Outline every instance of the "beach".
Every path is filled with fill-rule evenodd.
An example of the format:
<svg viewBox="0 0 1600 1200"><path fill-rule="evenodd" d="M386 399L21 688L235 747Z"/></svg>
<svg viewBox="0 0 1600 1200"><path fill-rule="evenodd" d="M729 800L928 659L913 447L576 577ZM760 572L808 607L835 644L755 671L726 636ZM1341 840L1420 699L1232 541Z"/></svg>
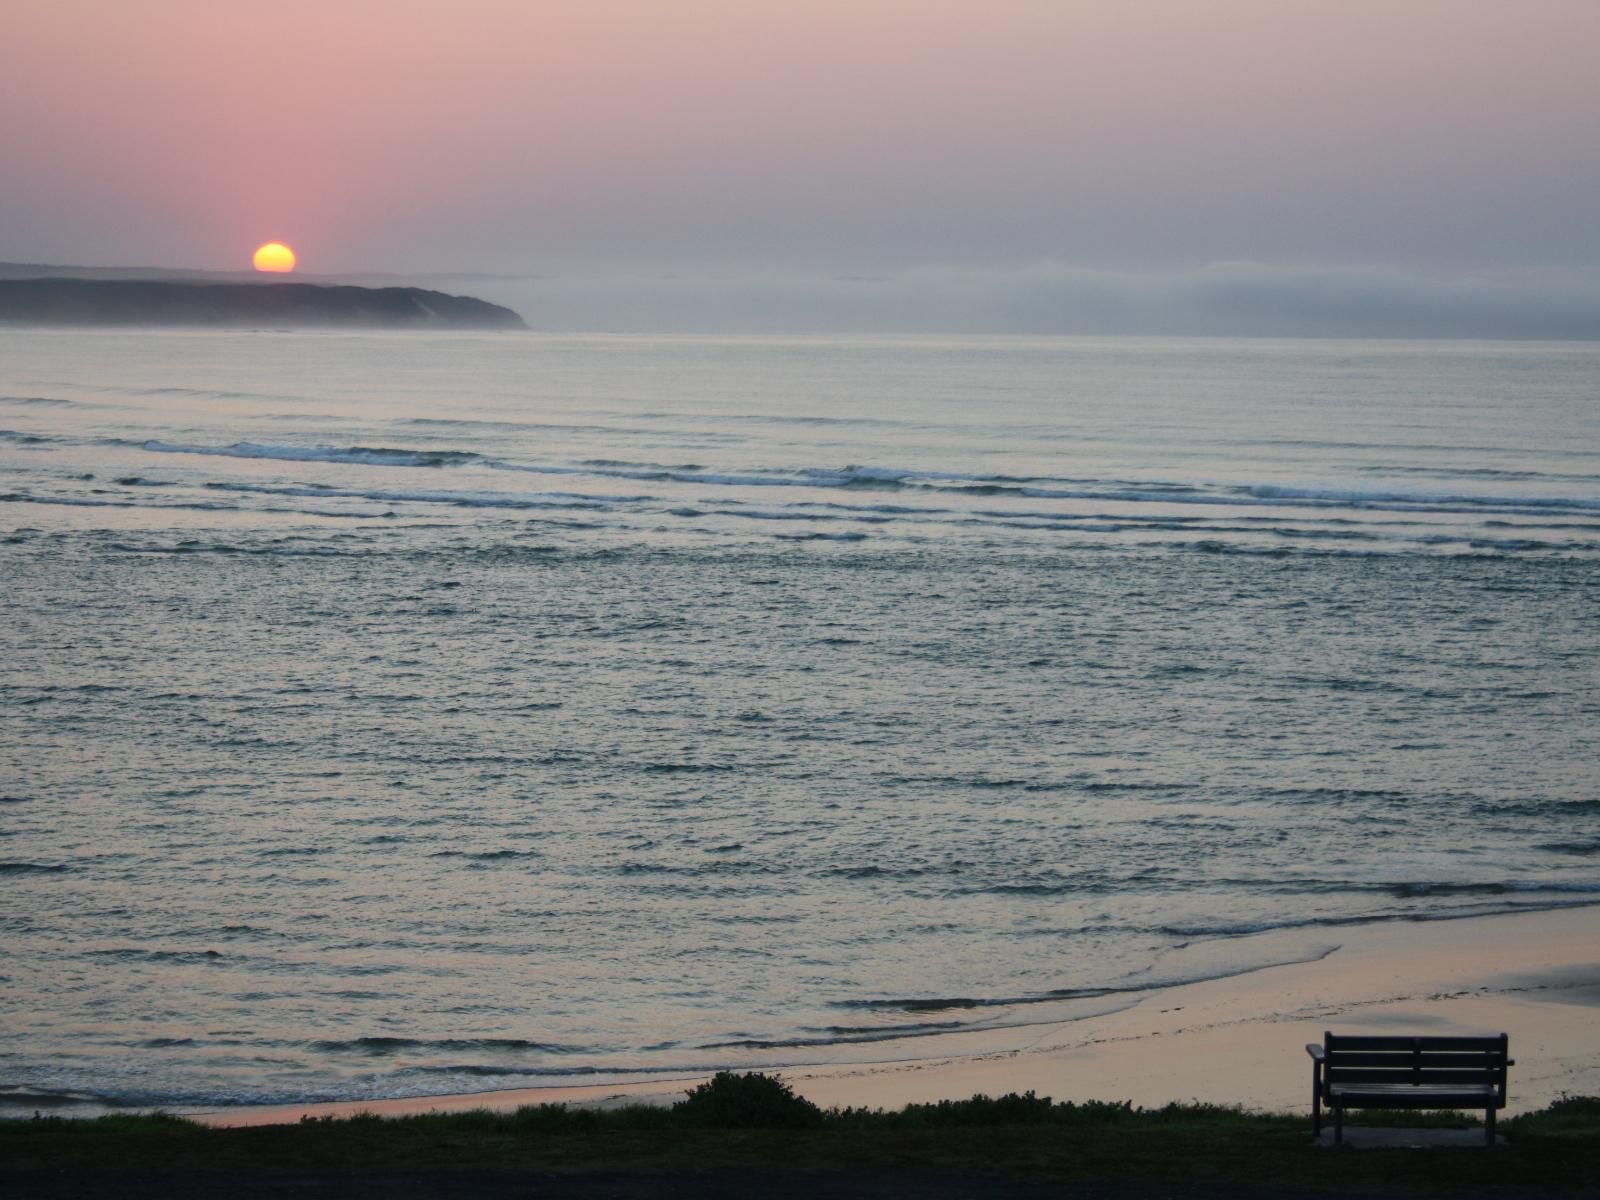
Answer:
<svg viewBox="0 0 1600 1200"><path fill-rule="evenodd" d="M823 1106L893 1108L909 1103L1029 1091L1063 1100L1126 1100L1145 1107L1195 1100L1277 1112L1309 1106L1310 1066L1303 1045L1321 1040L1324 1029L1391 1034L1510 1033L1513 1059L1507 1113L1535 1110L1565 1095L1600 1094L1600 907L1580 908L1469 919L1352 926L1340 932L1338 948L1317 959L1148 993L1132 1006L1102 1016L1020 1030L1012 1049L972 1055L955 1052L877 1064L784 1071L796 1091ZM194 1114L203 1123L223 1128L291 1122L307 1116L390 1115L555 1103L595 1105L671 1102L703 1076L631 1085L539 1088L368 1102L235 1108Z"/></svg>

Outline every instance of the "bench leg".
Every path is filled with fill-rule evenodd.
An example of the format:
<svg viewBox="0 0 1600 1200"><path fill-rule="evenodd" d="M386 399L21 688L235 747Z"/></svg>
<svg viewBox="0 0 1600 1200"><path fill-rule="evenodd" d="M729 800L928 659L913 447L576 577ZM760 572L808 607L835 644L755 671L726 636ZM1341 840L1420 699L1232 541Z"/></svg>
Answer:
<svg viewBox="0 0 1600 1200"><path fill-rule="evenodd" d="M1322 1110L1320 1089L1314 1086L1312 1111L1313 1129L1314 1137L1319 1137L1322 1126Z"/></svg>
<svg viewBox="0 0 1600 1200"><path fill-rule="evenodd" d="M1486 1110L1485 1122L1486 1138L1486 1146L1491 1147L1495 1146L1496 1130L1496 1111L1492 1106Z"/></svg>
<svg viewBox="0 0 1600 1200"><path fill-rule="evenodd" d="M1342 1145L1343 1122L1344 1116L1344 1109L1342 1105L1335 1105L1334 1109L1335 1127L1335 1132L1334 1145Z"/></svg>

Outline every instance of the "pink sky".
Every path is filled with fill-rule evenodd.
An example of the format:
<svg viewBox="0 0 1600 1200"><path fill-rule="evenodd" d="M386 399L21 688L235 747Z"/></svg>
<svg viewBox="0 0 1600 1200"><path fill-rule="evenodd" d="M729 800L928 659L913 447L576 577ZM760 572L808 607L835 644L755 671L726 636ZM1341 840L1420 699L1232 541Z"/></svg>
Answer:
<svg viewBox="0 0 1600 1200"><path fill-rule="evenodd" d="M243 265L257 242L282 238L300 251L303 269L543 271L1021 269L1044 261L1105 268L1188 267L1221 260L1439 268L1600 266L1600 69L1600 4L1592 0L969 0L462 0L422 3L411 0L21 0L8 6L0 49L0 259L219 267Z"/></svg>

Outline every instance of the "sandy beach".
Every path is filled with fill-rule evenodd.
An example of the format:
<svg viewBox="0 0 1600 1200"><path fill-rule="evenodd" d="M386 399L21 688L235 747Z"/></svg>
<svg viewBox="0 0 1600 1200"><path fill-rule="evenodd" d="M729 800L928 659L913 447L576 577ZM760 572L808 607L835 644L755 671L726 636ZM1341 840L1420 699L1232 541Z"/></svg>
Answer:
<svg viewBox="0 0 1600 1200"><path fill-rule="evenodd" d="M824 1106L896 1107L907 1103L1030 1090L1059 1099L1128 1100L1147 1107L1178 1099L1233 1103L1264 1111L1292 1111L1309 1103L1309 1065L1302 1047L1329 1029L1395 1033L1510 1033L1513 1056L1508 1113L1538 1109L1565 1094L1600 1094L1600 906L1455 920L1357 925L1322 932L1327 944L1317 958L1130 996L1101 1015L1008 1030L1001 1049L992 1030L981 1053L960 1044L961 1038L907 1040L897 1061L784 1070L796 1090ZM508 1108L541 1103L669 1102L704 1077L688 1076L636 1084L541 1088L363 1102L226 1109L193 1115L210 1125L237 1126L291 1122L306 1117Z"/></svg>

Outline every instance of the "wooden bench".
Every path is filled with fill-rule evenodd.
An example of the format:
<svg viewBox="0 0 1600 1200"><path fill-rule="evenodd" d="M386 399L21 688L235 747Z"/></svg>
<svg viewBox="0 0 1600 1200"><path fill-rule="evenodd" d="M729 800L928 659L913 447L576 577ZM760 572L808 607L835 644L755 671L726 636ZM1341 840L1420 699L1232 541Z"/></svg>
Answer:
<svg viewBox="0 0 1600 1200"><path fill-rule="evenodd" d="M1506 1105L1507 1068L1514 1064L1508 1056L1508 1036L1504 1033L1490 1037L1336 1035L1325 1031L1323 1045L1308 1044L1306 1048L1314 1063L1313 1132L1321 1134L1323 1106L1333 1109L1336 1144L1341 1144L1345 1108L1417 1109L1485 1109L1486 1144L1494 1145L1496 1111Z"/></svg>

